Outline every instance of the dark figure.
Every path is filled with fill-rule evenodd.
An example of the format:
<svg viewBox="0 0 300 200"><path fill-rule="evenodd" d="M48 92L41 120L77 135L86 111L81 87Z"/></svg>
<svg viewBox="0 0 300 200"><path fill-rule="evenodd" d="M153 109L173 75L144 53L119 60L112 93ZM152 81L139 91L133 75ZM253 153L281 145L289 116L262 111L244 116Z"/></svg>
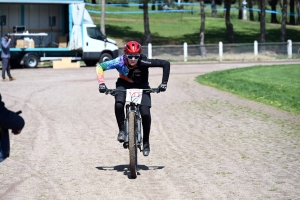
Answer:
<svg viewBox="0 0 300 200"><path fill-rule="evenodd" d="M0 94L0 162L2 162L5 158L9 157L10 150L9 133L9 129L11 129L13 134L18 135L16 134L20 134L25 124L24 119L16 113L11 111L6 108L4 103L2 102L2 98Z"/></svg>

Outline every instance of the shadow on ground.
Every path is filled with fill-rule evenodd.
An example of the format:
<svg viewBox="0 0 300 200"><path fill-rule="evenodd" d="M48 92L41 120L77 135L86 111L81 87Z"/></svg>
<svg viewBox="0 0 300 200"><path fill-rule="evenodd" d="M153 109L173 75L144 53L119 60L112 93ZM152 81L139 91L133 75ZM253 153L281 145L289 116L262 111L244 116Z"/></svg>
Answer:
<svg viewBox="0 0 300 200"><path fill-rule="evenodd" d="M108 166L103 166L95 167L99 170L104 171L110 171L123 172L123 175L128 176L126 177L131 178L130 171L128 163L127 165ZM159 170L164 168L164 166L150 166L142 165L138 165L138 175L140 175L140 171L143 170Z"/></svg>

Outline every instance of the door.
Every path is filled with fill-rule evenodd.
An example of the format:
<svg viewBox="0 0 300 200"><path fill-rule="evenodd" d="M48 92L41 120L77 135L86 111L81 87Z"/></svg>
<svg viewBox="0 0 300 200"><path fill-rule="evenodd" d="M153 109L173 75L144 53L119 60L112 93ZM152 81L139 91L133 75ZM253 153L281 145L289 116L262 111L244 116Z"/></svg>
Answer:
<svg viewBox="0 0 300 200"><path fill-rule="evenodd" d="M85 25L84 28L84 33L83 38L84 36L83 42L84 40L83 49L84 53L93 54L98 54L98 58L94 58L97 60L100 58L100 54L104 49L105 47L104 36L100 31L95 25ZM92 56L93 57L97 55L91 55L88 57ZM91 57L90 59L92 59Z"/></svg>

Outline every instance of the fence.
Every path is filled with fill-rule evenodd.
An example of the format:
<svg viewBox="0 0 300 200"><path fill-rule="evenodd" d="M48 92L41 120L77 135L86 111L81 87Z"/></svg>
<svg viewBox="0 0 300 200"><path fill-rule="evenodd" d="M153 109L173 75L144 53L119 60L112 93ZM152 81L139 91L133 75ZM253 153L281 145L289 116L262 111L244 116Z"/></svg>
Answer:
<svg viewBox="0 0 300 200"><path fill-rule="evenodd" d="M190 45L186 43L182 45L153 46L152 44L148 44L148 46L143 46L143 53L150 58L154 58L165 59L171 62L185 62L208 61L217 61L221 62L226 61L262 61L273 60L296 59L300 59L300 42L293 43L290 39L286 42L276 43L259 43L255 40L254 43L224 44L220 41L219 44ZM123 47L119 49L119 55L123 54Z"/></svg>

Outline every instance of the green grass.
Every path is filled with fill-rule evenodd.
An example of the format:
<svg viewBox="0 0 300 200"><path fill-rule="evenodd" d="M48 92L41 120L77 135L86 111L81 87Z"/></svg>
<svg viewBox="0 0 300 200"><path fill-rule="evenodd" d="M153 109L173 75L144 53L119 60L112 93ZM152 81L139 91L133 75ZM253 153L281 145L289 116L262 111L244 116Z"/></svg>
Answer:
<svg viewBox="0 0 300 200"><path fill-rule="evenodd" d="M294 114L300 114L300 65L275 65L271 66L259 66L246 68L242 68L215 72L198 76L196 79L199 83L217 88L218 89L232 93L248 99L266 104Z"/></svg>
<svg viewBox="0 0 300 200"><path fill-rule="evenodd" d="M150 29L152 36L152 45L162 45L175 44L182 45L185 41L189 44L199 44L200 16L199 12L192 13L149 13ZM144 29L143 14L106 14L105 18L106 32L107 36L111 38L126 41L133 39L142 42L144 37ZM233 24L235 41L237 43L252 43L256 40L259 41L260 27L258 20L254 21L245 21L237 19L238 11L231 11L231 23ZM205 44L218 44L220 40L224 43L228 43L227 31L225 25L224 12L218 11L218 18L212 18L210 12L210 7L207 7L205 30ZM276 24L266 23L267 42L280 42L280 24ZM299 38L300 32L299 27L287 25L286 36L286 40L290 39L294 42L300 42ZM143 11L137 7L113 7L107 6L106 11ZM100 14L91 14L95 22L99 27L100 23ZM266 22L270 22L270 14L267 14ZM199 11L199 6L194 6L192 10ZM89 9L100 10L100 7L87 8ZM185 10L190 10L192 7L185 7ZM257 13L254 13L256 20L258 16ZM123 44L118 45L123 47Z"/></svg>

